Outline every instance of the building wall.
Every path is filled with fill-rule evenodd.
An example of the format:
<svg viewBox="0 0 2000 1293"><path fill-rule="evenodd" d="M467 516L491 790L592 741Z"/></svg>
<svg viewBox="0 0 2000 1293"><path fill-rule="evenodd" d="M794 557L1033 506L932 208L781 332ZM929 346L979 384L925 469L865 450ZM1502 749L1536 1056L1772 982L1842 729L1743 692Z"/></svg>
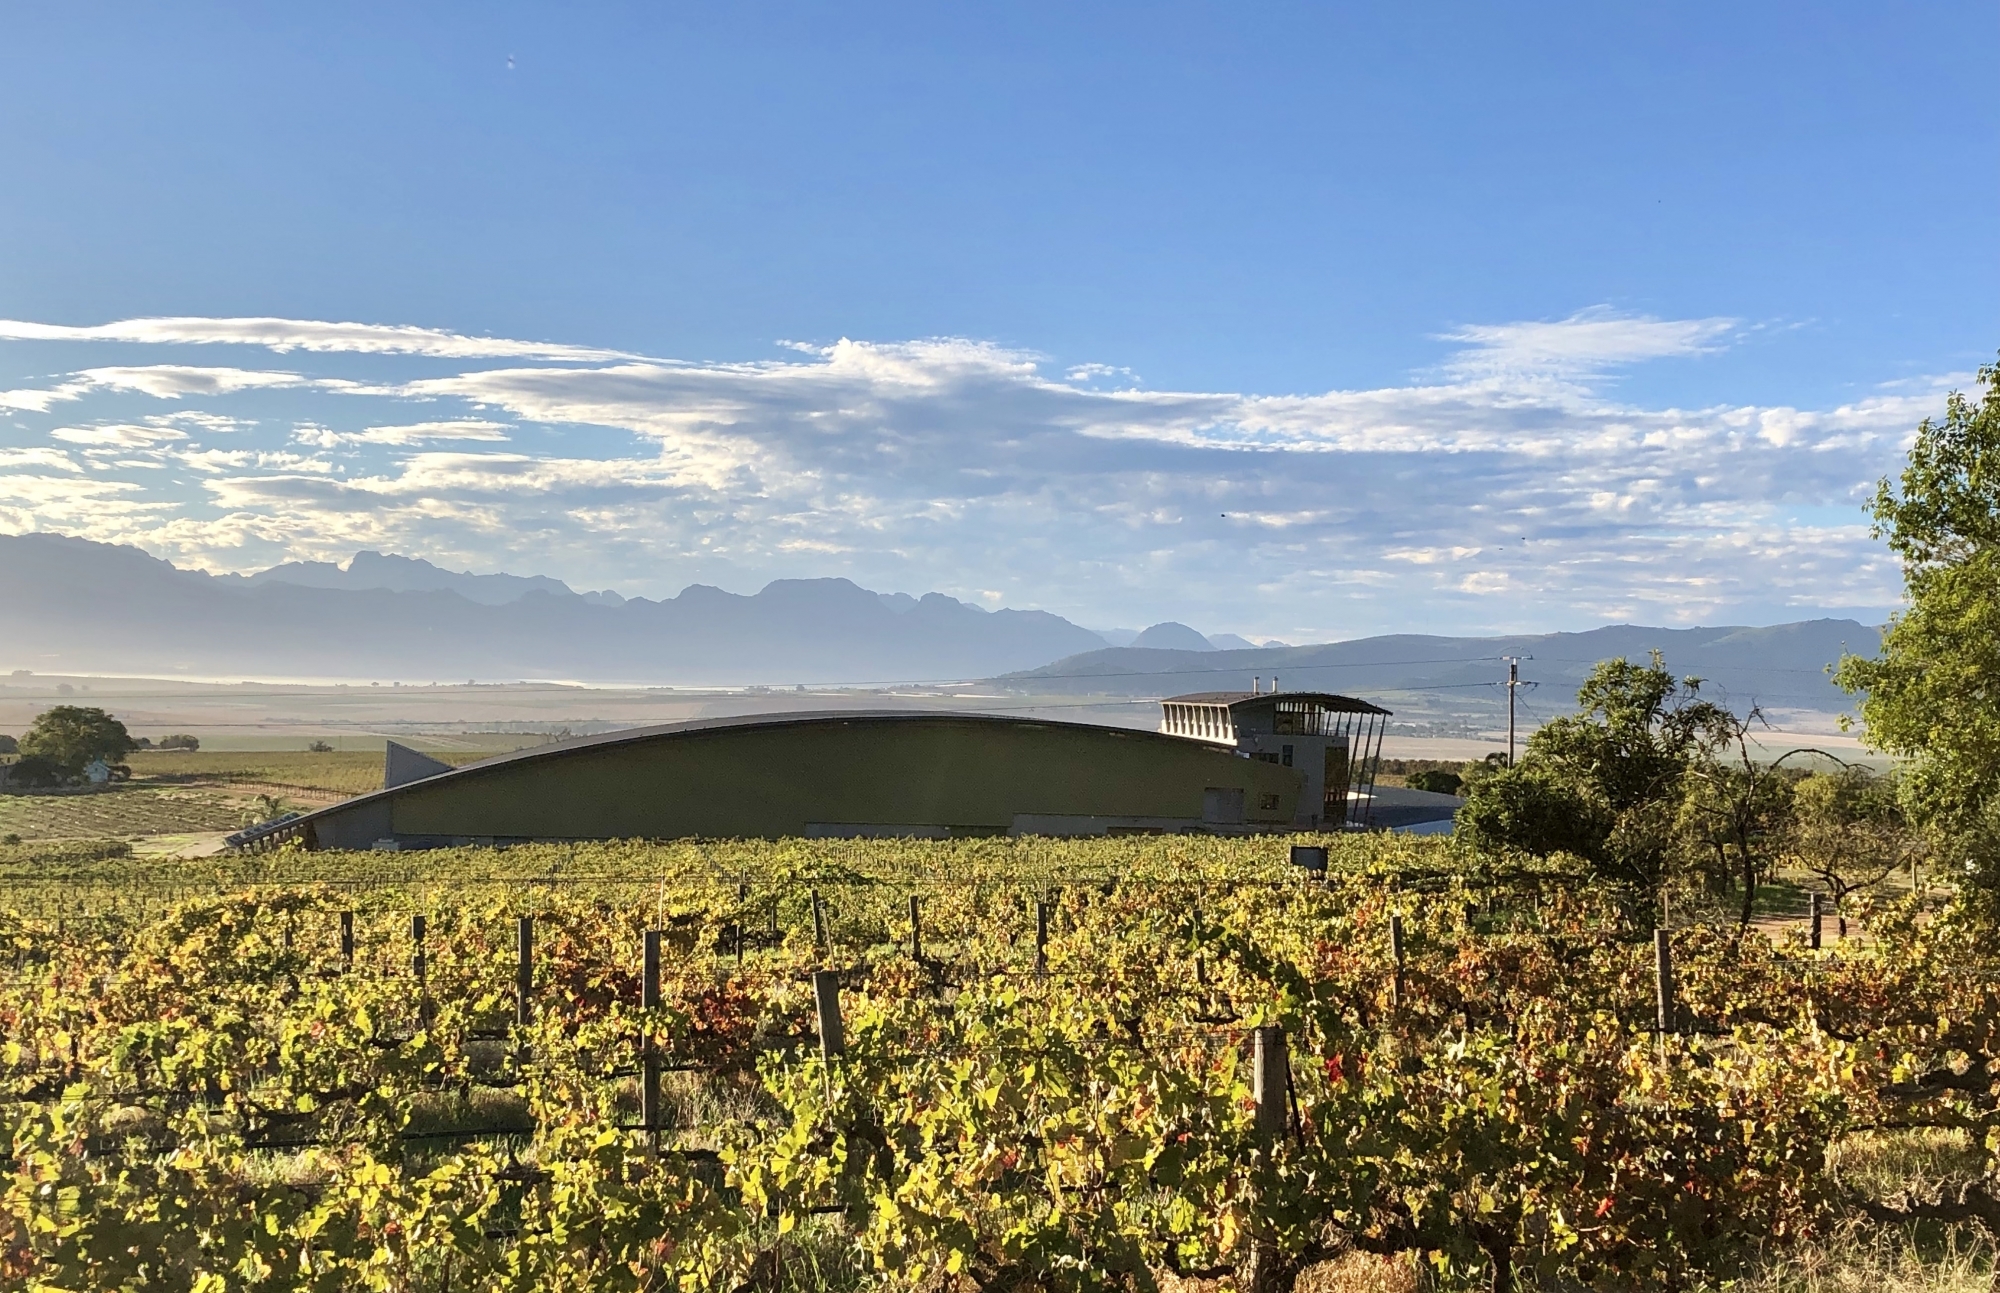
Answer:
<svg viewBox="0 0 2000 1293"><path fill-rule="evenodd" d="M1209 790L1239 791L1243 820L1208 824L1267 828L1292 824L1305 779L1299 772L1154 734L1064 724L928 717L839 719L697 729L512 759L409 785L343 812L339 806L316 819L315 836L322 847L369 847L387 816L387 834L400 838L573 838L766 837L855 834L1095 833L1106 830L1184 829L1204 825L1204 804L1238 802Z"/></svg>
<svg viewBox="0 0 2000 1293"><path fill-rule="evenodd" d="M1348 740L1315 735L1278 735L1267 732L1238 732L1238 748L1258 759L1277 762L1301 773L1304 778L1294 826L1317 829L1326 821L1342 821L1345 809ZM1290 765L1283 764L1286 749L1291 751ZM1333 791L1331 803L1328 797L1329 785Z"/></svg>

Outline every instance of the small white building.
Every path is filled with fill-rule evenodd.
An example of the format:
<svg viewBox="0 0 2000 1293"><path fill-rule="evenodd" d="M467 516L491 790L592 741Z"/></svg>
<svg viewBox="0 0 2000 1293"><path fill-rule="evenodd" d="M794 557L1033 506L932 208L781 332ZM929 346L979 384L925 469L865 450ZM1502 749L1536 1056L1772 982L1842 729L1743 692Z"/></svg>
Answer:
<svg viewBox="0 0 2000 1293"><path fill-rule="evenodd" d="M1304 829L1366 829L1369 825L1383 733L1391 711L1359 699L1326 693L1261 691L1211 692L1170 697L1163 702L1162 733L1227 746L1246 757L1300 770L1305 780L1293 826Z"/></svg>

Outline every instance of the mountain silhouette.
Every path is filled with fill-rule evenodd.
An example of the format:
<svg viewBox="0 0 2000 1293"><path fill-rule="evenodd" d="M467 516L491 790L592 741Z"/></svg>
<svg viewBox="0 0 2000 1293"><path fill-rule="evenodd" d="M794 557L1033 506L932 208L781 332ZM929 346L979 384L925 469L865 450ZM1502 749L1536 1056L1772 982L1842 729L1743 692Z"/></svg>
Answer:
<svg viewBox="0 0 2000 1293"><path fill-rule="evenodd" d="M662 601L577 595L556 579L458 575L421 562L364 553L344 570L329 563L298 563L248 578L182 570L137 549L48 534L0 537L0 603L8 613L0 650L10 669L213 677L463 680L550 679L678 685L845 683L975 677L1030 666L1102 645L1104 639L1058 616L1039 611L985 610L940 594L883 596L843 579L778 580L749 597L698 584ZM404 585L360 587L375 571Z"/></svg>

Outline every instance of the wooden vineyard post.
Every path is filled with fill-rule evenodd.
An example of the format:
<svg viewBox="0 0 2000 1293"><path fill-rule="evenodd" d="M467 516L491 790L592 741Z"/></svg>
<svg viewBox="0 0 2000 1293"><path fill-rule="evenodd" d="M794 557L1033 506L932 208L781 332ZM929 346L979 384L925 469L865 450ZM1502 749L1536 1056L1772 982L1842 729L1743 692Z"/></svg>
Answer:
<svg viewBox="0 0 2000 1293"><path fill-rule="evenodd" d="M1813 950L1819 950L1822 945L1823 919L1823 898L1821 892L1815 891L1810 894L1810 945Z"/></svg>
<svg viewBox="0 0 2000 1293"><path fill-rule="evenodd" d="M340 921L340 951L343 973L351 973L353 969L355 948L354 921L354 913L350 910L344 910L339 913Z"/></svg>
<svg viewBox="0 0 2000 1293"><path fill-rule="evenodd" d="M517 918L516 1021L517 1026L525 1028L531 1023L532 1011L534 941L534 917L525 915Z"/></svg>
<svg viewBox="0 0 2000 1293"><path fill-rule="evenodd" d="M814 937L814 945L817 950L824 951L827 947L827 931L823 904L819 892L815 889L810 892L810 904Z"/></svg>
<svg viewBox="0 0 2000 1293"><path fill-rule="evenodd" d="M739 921L731 926L735 958L739 969L743 966L745 958L745 939L742 925Z"/></svg>
<svg viewBox="0 0 2000 1293"><path fill-rule="evenodd" d="M1206 970L1206 959L1202 946L1203 926L1201 906L1197 900L1192 909L1192 933L1195 950L1194 967L1197 987L1205 991L1208 985Z"/></svg>
<svg viewBox="0 0 2000 1293"><path fill-rule="evenodd" d="M913 961L922 961L922 936L919 898L913 894L908 898L908 908L910 924L910 954Z"/></svg>
<svg viewBox="0 0 2000 1293"><path fill-rule="evenodd" d="M1287 1124L1288 1062L1286 1039L1282 1027L1264 1026L1253 1030L1252 1075L1253 1098L1255 1103L1255 1127L1260 1136L1282 1136Z"/></svg>
<svg viewBox="0 0 2000 1293"><path fill-rule="evenodd" d="M820 1048L823 1060L829 1060L845 1054L844 1029L841 1009L839 975L837 971L823 970L812 973Z"/></svg>
<svg viewBox="0 0 2000 1293"><path fill-rule="evenodd" d="M1405 962L1403 921L1400 914L1392 914L1390 921L1390 934L1391 950L1394 966L1392 984L1392 1006L1398 1009L1402 1008L1405 992Z"/></svg>
<svg viewBox="0 0 2000 1293"><path fill-rule="evenodd" d="M1036 922L1034 971L1038 979L1047 977L1047 962L1046 949L1049 920L1049 905L1045 900L1037 899L1035 903L1035 918Z"/></svg>
<svg viewBox="0 0 2000 1293"><path fill-rule="evenodd" d="M641 1046L641 1125L653 1139L656 1147L660 1125L661 1076L660 1057L653 1041L653 1021L650 1014L645 1022ZM642 1009L655 1012L661 1005L660 982L662 931L649 929L644 935L642 959Z"/></svg>
<svg viewBox="0 0 2000 1293"><path fill-rule="evenodd" d="M1677 1031L1677 1004L1669 932L1663 928L1655 928L1656 1014L1657 1030L1663 1035Z"/></svg>
<svg viewBox="0 0 2000 1293"><path fill-rule="evenodd" d="M427 991L427 959L425 945L427 921L423 914L416 914L411 917L410 934L412 945L412 970L418 996L418 1014L420 1022L427 1025L431 1016Z"/></svg>

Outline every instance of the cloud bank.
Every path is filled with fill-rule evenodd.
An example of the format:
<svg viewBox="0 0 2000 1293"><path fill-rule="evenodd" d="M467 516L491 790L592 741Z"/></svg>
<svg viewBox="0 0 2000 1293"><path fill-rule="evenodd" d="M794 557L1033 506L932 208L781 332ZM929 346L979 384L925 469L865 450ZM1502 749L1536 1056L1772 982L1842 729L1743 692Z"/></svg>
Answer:
<svg viewBox="0 0 2000 1293"><path fill-rule="evenodd" d="M1089 363L1050 373L1041 357L965 339L834 343L759 363L685 363L580 347L463 336L421 328L267 319L146 319L82 328L0 321L0 344L100 349L228 345L286 360L207 367L135 362L76 369L0 394L0 530L74 532L218 570L346 557L360 546L661 596L697 579L745 589L777 576L847 575L865 584L1047 608L1093 625L1173 618L1245 633L1320 639L1399 629L1462 630L1571 626L1608 620L1714 623L1894 602L1897 572L1867 533L1860 503L1940 395L1902 385L1840 407L1643 407L1613 398L1610 378L1627 365L1713 352L1742 331L1733 319L1662 320L1591 309L1562 320L1469 326L1445 334L1461 348L1436 370L1400 386L1296 396L1147 389L1123 370ZM437 360L422 377L383 368L387 355Z"/></svg>

